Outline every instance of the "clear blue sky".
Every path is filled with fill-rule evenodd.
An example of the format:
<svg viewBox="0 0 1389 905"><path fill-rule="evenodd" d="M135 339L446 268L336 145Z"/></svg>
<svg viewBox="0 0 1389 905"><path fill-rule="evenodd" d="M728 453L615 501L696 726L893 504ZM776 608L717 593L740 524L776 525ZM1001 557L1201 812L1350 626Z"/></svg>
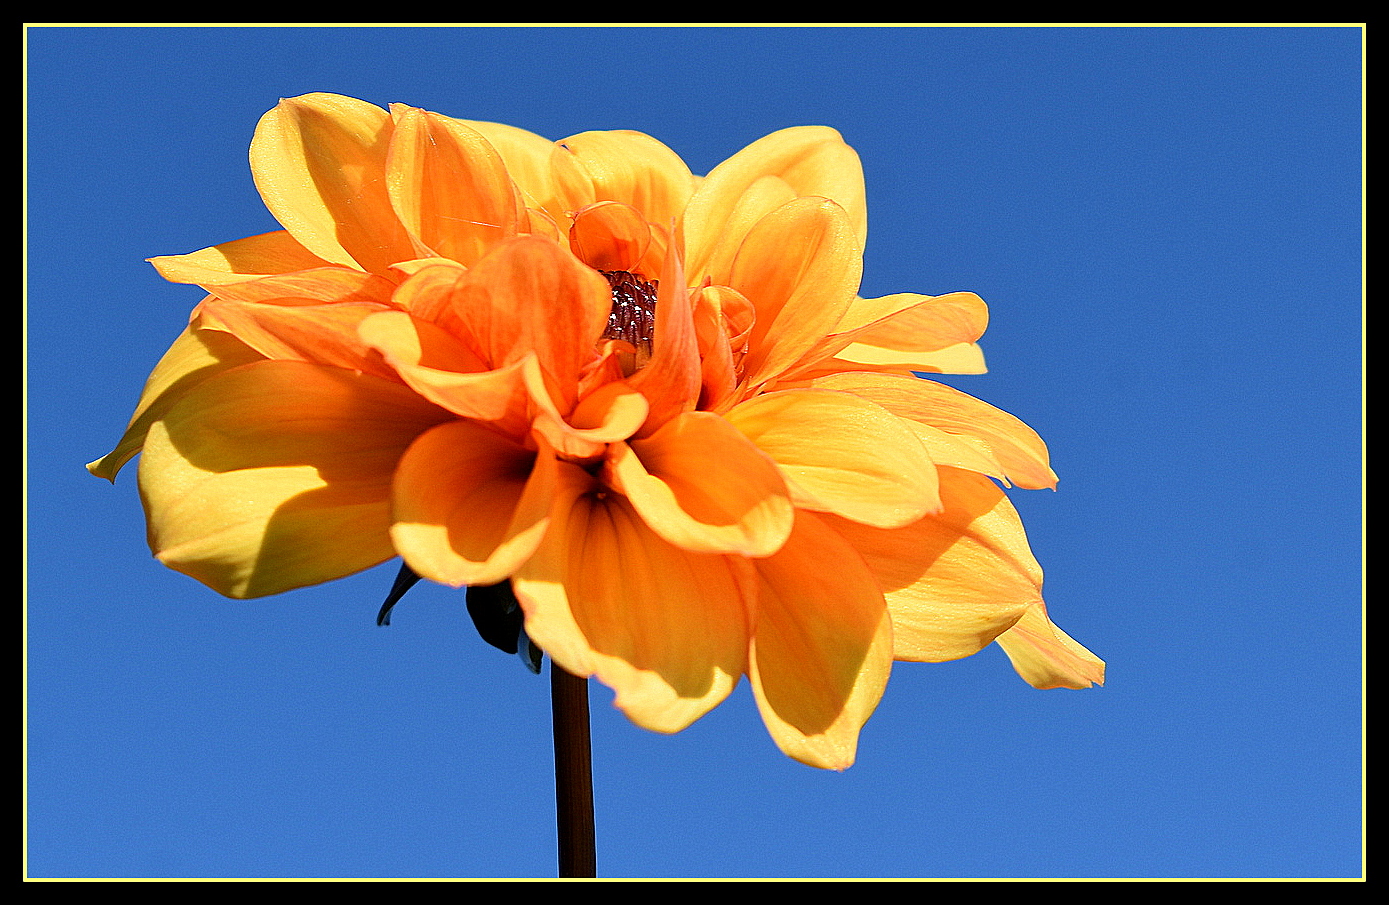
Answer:
<svg viewBox="0 0 1389 905"><path fill-rule="evenodd" d="M783 757L764 732L747 687L680 736L656 736L626 722L602 687L592 689L599 874L611 877L1356 877L1361 876L1362 567L1361 28L344 28L40 28L28 30L27 491L28 865L30 877L554 877L548 684L476 637L457 592L422 585L405 597L388 629L373 623L396 566L263 601L229 602L150 559L132 469L112 487L82 469L117 440L144 379L201 294L162 281L145 261L276 228L252 187L246 153L256 120L280 98L320 90L521 126L555 139L590 128L641 129L668 143L699 173L768 131L800 123L833 125L862 155L870 214L863 293L976 291L991 305L987 374L949 382L1027 420L1050 443L1059 491L1015 492L1058 624L1108 661L1108 685L1084 692L1031 690L996 647L955 664L899 664L847 773L820 773Z"/></svg>

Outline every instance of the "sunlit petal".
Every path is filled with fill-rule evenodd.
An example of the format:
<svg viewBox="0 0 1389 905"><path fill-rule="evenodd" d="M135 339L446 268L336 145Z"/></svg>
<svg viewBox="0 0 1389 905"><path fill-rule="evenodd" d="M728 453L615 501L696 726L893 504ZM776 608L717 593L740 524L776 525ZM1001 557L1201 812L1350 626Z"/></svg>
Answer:
<svg viewBox="0 0 1389 905"><path fill-rule="evenodd" d="M417 256L406 232L391 205L384 176L392 127L388 112L371 104L337 95L317 93L283 100L260 120L251 147L251 166L255 183L271 213L302 246L325 261L383 275L391 264Z"/></svg>
<svg viewBox="0 0 1389 905"><path fill-rule="evenodd" d="M609 448L605 478L628 499L654 531L667 540L690 551L765 556L780 548L792 528L793 510L784 481L774 462L723 418L709 413L693 412L671 420L662 429L646 439L614 444Z"/></svg>
<svg viewBox="0 0 1389 905"><path fill-rule="evenodd" d="M850 394L814 389L793 389L756 396L727 412L727 419L777 463L798 507L834 513L880 527L896 527L916 521L940 507L936 466L914 434L892 413L870 401Z"/></svg>
<svg viewBox="0 0 1389 905"><path fill-rule="evenodd" d="M752 301L757 312L744 365L747 383L755 385L785 371L834 329L855 297L862 271L861 249L844 209L826 199L806 198L790 202L758 221L740 247L727 284Z"/></svg>
<svg viewBox="0 0 1389 905"><path fill-rule="evenodd" d="M393 378L396 372L359 337L358 329L363 320L386 309L381 303L351 302L296 306L226 301L211 298L201 308L204 324L230 333L267 358L306 361Z"/></svg>
<svg viewBox="0 0 1389 905"><path fill-rule="evenodd" d="M394 480L392 540L408 565L423 578L452 586L496 584L511 575L536 549L548 523L550 499L555 486L555 462L548 450L538 454L474 422L452 421L433 428L414 441L401 460Z"/></svg>
<svg viewBox="0 0 1389 905"><path fill-rule="evenodd" d="M661 142L643 133L625 130L583 132L556 142L552 160L553 173L568 209L577 210L595 202L617 201L641 211L648 222L665 227L679 217L694 188L695 180L683 160Z"/></svg>
<svg viewBox="0 0 1389 905"><path fill-rule="evenodd" d="M163 278L172 282L219 286L274 275L299 272L329 266L329 262L307 250L286 231L281 230L236 240L183 255L159 256L147 259Z"/></svg>
<svg viewBox="0 0 1389 905"><path fill-rule="evenodd" d="M786 754L815 767L843 770L854 762L859 731L878 703L891 670L893 630L886 605L874 577L857 553L820 517L800 511L794 532L778 553L754 563L758 580L757 605L749 675L758 707L773 738Z"/></svg>
<svg viewBox="0 0 1389 905"><path fill-rule="evenodd" d="M110 453L86 466L91 474L113 481L122 467L141 450L150 424L162 417L169 408L195 386L214 375L238 366L262 359L262 355L234 337L222 331L205 328L198 314L193 319L162 357L147 380L133 415L121 439Z"/></svg>
<svg viewBox="0 0 1389 905"><path fill-rule="evenodd" d="M864 558L886 596L894 624L894 655L898 660L941 661L973 655L1013 625L1027 609L1041 601L1042 572L1032 554L1017 513L1002 491L984 476L951 468L940 468L943 511L901 528L878 529L841 519L833 521L836 529Z"/></svg>
<svg viewBox="0 0 1389 905"><path fill-rule="evenodd" d="M575 675L594 676L616 692L615 704L635 723L658 732L678 732L725 698L745 668L747 653L746 590L723 557L690 552L658 538L622 497L607 492L582 469L559 462L560 475L549 528L537 552L514 577L512 584L526 614L526 633L562 667Z"/></svg>
<svg viewBox="0 0 1389 905"><path fill-rule="evenodd" d="M390 108L394 122L386 173L390 199L399 218L417 244L418 252L444 256L470 266L498 242L517 235L525 209L500 155L480 133L457 120L398 103Z"/></svg>
<svg viewBox="0 0 1389 905"><path fill-rule="evenodd" d="M1084 689L1096 684L1104 685L1105 663L1050 622L1045 605L1040 602L1028 609L1013 627L996 639L1022 678L1035 687L1043 689L1058 688Z"/></svg>
<svg viewBox="0 0 1389 905"><path fill-rule="evenodd" d="M859 157L835 129L822 126L801 126L780 130L757 140L716 167L706 176L684 210L683 223L691 273L703 273L710 253L722 235L747 227L732 215L748 191L763 191L757 184L764 177L773 176L788 186L795 196L819 196L832 199L848 213L850 226L861 248L866 240L866 192Z"/></svg>
<svg viewBox="0 0 1389 905"><path fill-rule="evenodd" d="M370 567L395 555L388 532L391 521L390 485L397 462L415 437L449 415L399 384L343 370L295 361L261 361L223 372L196 385L150 426L140 465L140 488L148 519L150 546L161 562L231 597L256 597L337 578Z"/></svg>
<svg viewBox="0 0 1389 905"><path fill-rule="evenodd" d="M932 426L948 433L973 438L984 444L1003 468L1007 478L1020 487L1031 489L1054 488L1058 479L1050 467L1047 447L1035 431L1013 415L937 381L889 374L845 373L816 379L815 386L851 392L872 400L897 415Z"/></svg>

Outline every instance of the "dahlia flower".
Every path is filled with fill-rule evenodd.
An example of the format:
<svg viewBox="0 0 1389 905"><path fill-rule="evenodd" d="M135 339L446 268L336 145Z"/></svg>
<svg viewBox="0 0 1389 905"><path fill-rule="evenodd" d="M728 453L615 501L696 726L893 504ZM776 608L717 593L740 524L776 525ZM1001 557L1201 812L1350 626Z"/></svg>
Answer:
<svg viewBox="0 0 1389 905"><path fill-rule="evenodd" d="M249 152L256 188L283 229L151 262L168 281L198 285L207 294L151 376L121 442L88 470L110 480L135 455L150 544L159 561L232 598L273 594L355 573L398 556L419 577L453 587L511 584L529 639L568 672L601 680L630 720L655 732L678 732L723 700L745 675L772 739L790 757L838 770L853 763L859 731L879 701L894 660L941 661L968 656L997 640L1025 680L1037 687L1086 687L1103 679L1103 663L1051 623L1041 594L1042 574L1003 488L1055 487L1044 442L1016 417L917 373L980 373L987 307L975 294L858 296L866 231L865 189L858 157L834 129L809 125L770 133L699 178L665 145L638 131L589 131L553 143L522 129L323 93L283 100L260 120Z"/></svg>

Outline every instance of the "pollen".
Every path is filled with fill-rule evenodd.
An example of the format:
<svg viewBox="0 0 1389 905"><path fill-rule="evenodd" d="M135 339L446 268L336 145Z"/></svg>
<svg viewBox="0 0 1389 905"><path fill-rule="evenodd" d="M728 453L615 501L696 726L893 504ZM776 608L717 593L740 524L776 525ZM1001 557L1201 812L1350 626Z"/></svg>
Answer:
<svg viewBox="0 0 1389 905"><path fill-rule="evenodd" d="M603 338L617 340L630 344L633 348L632 362L624 362L624 371L630 372L641 368L650 359L654 331L658 281L648 281L628 271L601 271L608 281L611 288L612 304Z"/></svg>

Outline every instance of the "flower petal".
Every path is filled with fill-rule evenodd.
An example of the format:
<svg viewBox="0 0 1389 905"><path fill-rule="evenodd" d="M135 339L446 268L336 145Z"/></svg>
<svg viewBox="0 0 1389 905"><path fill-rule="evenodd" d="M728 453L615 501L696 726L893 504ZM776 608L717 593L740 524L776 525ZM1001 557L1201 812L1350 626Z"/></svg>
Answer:
<svg viewBox="0 0 1389 905"><path fill-rule="evenodd" d="M536 549L548 523L550 498L555 486L555 459L547 449L538 454L474 422L451 421L432 428L413 442L400 461L393 484L394 523L389 530L395 546L410 567L423 578L453 586L496 584L510 576Z"/></svg>
<svg viewBox="0 0 1389 905"><path fill-rule="evenodd" d="M1095 684L1104 685L1105 663L1050 622L1045 605L1040 602L1027 610L1014 626L996 639L1018 672L1030 685L1040 689L1059 688L1085 689Z"/></svg>
<svg viewBox="0 0 1389 905"><path fill-rule="evenodd" d="M417 256L408 235L391 206L385 178L388 147L393 125L387 111L363 101L337 95L314 93L284 100L261 118L251 144L251 167L257 188L272 214L302 246L325 261L384 275L391 264Z"/></svg>
<svg viewBox="0 0 1389 905"><path fill-rule="evenodd" d="M447 310L436 319L444 327L457 324L456 335L466 335L489 368L504 368L532 355L538 360L557 405L566 414L577 402L578 375L596 357L595 344L606 326L612 295L606 280L561 247L542 237L524 236L504 243L460 276L446 296ZM422 271L411 279L418 280L429 271Z"/></svg>
<svg viewBox="0 0 1389 905"><path fill-rule="evenodd" d="M934 297L910 293L901 293L874 299L855 298L833 332L803 356L803 364L811 365L856 345L911 353L934 352L963 343L974 343L987 328L988 310L984 302L974 293L961 292Z"/></svg>
<svg viewBox="0 0 1389 905"><path fill-rule="evenodd" d="M703 274L710 253L723 235L736 232L739 225L731 215L749 190L762 191L756 186L762 177L773 176L789 186L794 196L819 196L833 200L848 213L849 223L860 247L866 242L866 193L860 160L835 129L822 126L803 126L779 130L752 143L716 167L704 178L683 212L683 228L691 274Z"/></svg>
<svg viewBox="0 0 1389 905"><path fill-rule="evenodd" d="M163 417L169 408L196 385L214 375L238 366L262 359L262 355L228 333L204 327L200 314L195 314L189 324L160 359L145 384L135 411L121 439L110 453L86 466L90 473L113 482L120 469L141 450L150 424Z"/></svg>
<svg viewBox="0 0 1389 905"><path fill-rule="evenodd" d="M648 272L642 263L652 243L651 228L641 213L631 206L617 202L607 201L590 205L575 213L568 237L571 250L584 263L599 271Z"/></svg>
<svg viewBox="0 0 1389 905"><path fill-rule="evenodd" d="M486 370L483 362L453 336L431 323L404 312L391 311L370 315L357 328L364 344L378 351L401 379L423 397L461 416L491 422L499 429L515 438L528 433L530 404L523 373L528 358L499 369Z"/></svg>
<svg viewBox="0 0 1389 905"><path fill-rule="evenodd" d="M887 606L872 574L857 553L819 516L798 510L795 531L777 554L754 562L758 580L756 618L748 671L757 704L772 737L786 754L812 766L841 770L853 764L859 731L878 703L890 673L892 657L892 628Z"/></svg>
<svg viewBox="0 0 1389 905"><path fill-rule="evenodd" d="M526 633L562 667L577 676L593 675L616 691L615 705L640 726L659 732L678 732L725 698L745 668L747 649L746 592L725 558L688 552L657 537L623 497L608 492L582 469L561 461L550 526L537 552L513 577L513 587L526 615Z"/></svg>
<svg viewBox="0 0 1389 905"><path fill-rule="evenodd" d="M398 103L390 108L394 122L386 173L390 198L402 223L419 245L419 252L446 257L470 266L496 244L517 234L525 209L499 154L480 133L457 120Z"/></svg>
<svg viewBox="0 0 1389 905"><path fill-rule="evenodd" d="M677 249L672 246L668 249L658 288L650 361L630 378L629 383L646 397L649 403L649 416L639 435L647 437L679 414L693 410L698 403L703 376L698 337L694 323L692 306Z"/></svg>
<svg viewBox="0 0 1389 905"><path fill-rule="evenodd" d="M937 381L900 375L858 372L826 376L813 381L815 386L846 391L872 400L897 415L932 426L948 433L974 438L984 443L1003 468L1008 479L1020 487L1028 489L1055 488L1057 477L1050 467L1047 447L1035 431L1013 415Z"/></svg>
<svg viewBox="0 0 1389 905"><path fill-rule="evenodd" d="M363 320L387 309L382 303L352 302L311 305L285 305L225 301L213 298L202 305L203 321L210 327L230 333L267 358L306 361L369 373L389 379L395 379L395 371L359 338L358 329Z"/></svg>
<svg viewBox="0 0 1389 905"><path fill-rule="evenodd" d="M745 383L756 385L781 374L832 332L855 297L862 271L862 252L847 215L836 203L819 198L802 198L782 206L756 223L739 249L728 284L755 304L756 315L744 364Z"/></svg>
<svg viewBox="0 0 1389 905"><path fill-rule="evenodd" d="M223 285L275 275L315 269L330 266L329 262L315 255L301 245L286 231L281 230L236 240L183 255L157 256L148 260L165 279L172 282L202 285Z"/></svg>
<svg viewBox="0 0 1389 905"><path fill-rule="evenodd" d="M673 223L680 215L694 188L695 179L682 159L664 144L646 134L629 130L595 131L574 135L556 142L552 158L552 171L568 210L577 210L599 201L619 201L641 212L647 221L664 228Z"/></svg>
<svg viewBox="0 0 1389 905"><path fill-rule="evenodd" d="M138 476L147 515L151 549L163 563L230 597L258 597L337 578L369 567L396 555L389 538L391 480L398 460L415 437L449 415L401 385L339 369L295 361L261 361L223 372L196 385L150 427Z"/></svg>
<svg viewBox="0 0 1389 905"><path fill-rule="evenodd" d="M779 549L789 535L794 515L786 486L774 462L726 420L712 413L692 412L673 419L649 438L609 445L604 474L614 488L625 494L649 526L667 541L694 552L765 556Z"/></svg>
<svg viewBox="0 0 1389 905"><path fill-rule="evenodd" d="M890 528L909 524L941 508L936 467L917 438L898 417L873 402L852 394L812 389L792 389L755 396L730 410L725 417L777 463L799 508L831 512L878 527Z"/></svg>
<svg viewBox="0 0 1389 905"><path fill-rule="evenodd" d="M842 519L832 521L837 531L858 551L877 578L893 615L895 659L935 662L971 656L1014 625L1027 609L1041 601L1042 572L1031 552L1018 514L1001 490L984 476L951 468L940 468L943 511L902 528L878 529Z"/></svg>

